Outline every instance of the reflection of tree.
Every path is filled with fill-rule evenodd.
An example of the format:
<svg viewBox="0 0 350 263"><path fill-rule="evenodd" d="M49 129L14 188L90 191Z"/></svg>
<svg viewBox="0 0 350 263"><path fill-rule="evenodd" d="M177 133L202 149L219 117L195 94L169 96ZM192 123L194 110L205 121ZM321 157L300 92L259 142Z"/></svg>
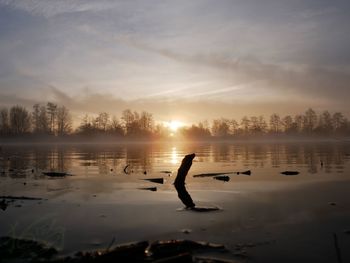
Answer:
<svg viewBox="0 0 350 263"><path fill-rule="evenodd" d="M152 145L150 144L146 144L141 147L139 146L141 145L129 145L126 149L126 163L131 165L133 170L142 172L146 170L146 171L152 168L152 159L151 161L152 153Z"/></svg>
<svg viewBox="0 0 350 263"><path fill-rule="evenodd" d="M170 168L178 162L178 156L190 151L198 153L197 161L205 163L230 163L251 168L263 168L288 166L297 168L305 167L309 173L316 173L320 171L327 173L337 172L345 169L349 146L345 144L323 143L325 144L303 143L257 144L242 144L213 143L209 144L199 144L193 145L185 144L176 146L167 144L94 145L56 146L23 146L19 147L13 146L2 147L0 154L0 167L1 176L7 176L15 178L20 178L42 176L41 171L59 171L79 174L79 169L85 168L85 174L91 170L99 174L109 174L112 168L115 173L121 173L126 164L129 164L131 169L138 173L151 170L154 165L164 164Z"/></svg>

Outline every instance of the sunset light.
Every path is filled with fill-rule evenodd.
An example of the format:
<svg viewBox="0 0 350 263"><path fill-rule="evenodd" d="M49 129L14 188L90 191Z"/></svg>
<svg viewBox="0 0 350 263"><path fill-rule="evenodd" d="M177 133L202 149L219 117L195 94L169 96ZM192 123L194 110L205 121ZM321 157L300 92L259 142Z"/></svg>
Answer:
<svg viewBox="0 0 350 263"><path fill-rule="evenodd" d="M23 262L148 262L299 262L338 263L350 261L350 183L350 1L340 0L250 0L147 0L0 0L0 263Z"/></svg>
<svg viewBox="0 0 350 263"><path fill-rule="evenodd" d="M165 123L165 127L169 128L172 133L174 133L180 128L184 126L184 124L182 122L173 120L174 121L165 122L164 125Z"/></svg>

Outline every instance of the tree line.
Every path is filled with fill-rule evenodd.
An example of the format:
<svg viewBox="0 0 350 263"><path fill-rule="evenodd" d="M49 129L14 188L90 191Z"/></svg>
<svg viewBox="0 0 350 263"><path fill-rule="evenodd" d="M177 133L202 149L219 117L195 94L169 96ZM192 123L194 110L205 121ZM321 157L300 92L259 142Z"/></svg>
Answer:
<svg viewBox="0 0 350 263"><path fill-rule="evenodd" d="M139 112L128 109L121 112L121 117L119 118L103 111L96 116L90 116L86 114L82 119L81 123L75 128L73 126L73 119L69 109L51 102L44 104L37 104L33 105L32 110L28 111L25 107L17 105L7 108L0 109L0 136L5 137L30 136L67 137L82 136L80 137L109 136L122 138L141 139L166 139L174 135L169 128L165 124L156 122L151 113L145 111ZM267 120L264 116L245 116L239 120L224 118L215 119L210 122L206 121L180 128L176 133L176 137L187 139L237 138L271 136L276 137L286 135L291 135L312 136L316 135L323 136L349 136L350 132L350 121L340 112L331 113L327 111L317 114L311 107L302 114L282 116L274 112Z"/></svg>

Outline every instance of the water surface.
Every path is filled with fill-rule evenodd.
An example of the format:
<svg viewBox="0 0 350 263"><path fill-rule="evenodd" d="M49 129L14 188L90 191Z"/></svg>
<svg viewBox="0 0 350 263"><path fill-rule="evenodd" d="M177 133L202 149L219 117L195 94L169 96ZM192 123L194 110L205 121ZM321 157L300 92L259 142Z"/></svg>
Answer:
<svg viewBox="0 0 350 263"><path fill-rule="evenodd" d="M152 240L167 238L188 238L222 243L233 248L237 242L266 242L272 250L281 251L291 243L300 245L301 256L311 249L307 244L311 241L319 240L315 250L326 249L333 251L327 237L334 232L343 233L345 228L350 228L349 198L350 145L346 143L304 143L262 143L134 144L116 145L112 144L60 145L2 145L0 155L0 195L40 197L46 199L39 201L16 201L0 213L0 236L9 235L43 240L61 249L62 253L69 253L81 249L95 249L107 246L113 238L119 243L145 239ZM172 184L183 156L190 153L197 153L186 181L186 187L197 205L218 205L221 211L203 214L178 210L183 206ZM231 173L229 183L210 178L193 178L194 173ZM318 254L312 253L307 258L321 262L333 259L333 253ZM50 178L42 174L48 171L66 172L73 175L63 178ZM273 260L257 248L251 253L267 260ZM280 173L285 170L300 171L296 176L285 176ZM156 184L143 179L164 178L165 184ZM310 231L314 232L296 238L294 233ZM139 189L148 187L158 187L156 192ZM251 169L250 176L235 173ZM184 234L181 229L192 229L191 234ZM340 236L340 242L350 242L346 237ZM297 254L291 254L291 259L298 260Z"/></svg>

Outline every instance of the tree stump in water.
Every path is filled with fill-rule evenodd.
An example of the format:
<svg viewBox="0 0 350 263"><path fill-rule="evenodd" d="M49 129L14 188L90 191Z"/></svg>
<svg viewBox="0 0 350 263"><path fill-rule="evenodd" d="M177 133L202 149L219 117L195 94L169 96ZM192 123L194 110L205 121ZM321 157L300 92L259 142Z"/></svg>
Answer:
<svg viewBox="0 0 350 263"><path fill-rule="evenodd" d="M187 208L193 208L196 206L195 205L191 197L187 191L185 187L185 180L188 172L191 167L193 159L195 158L195 154L194 153L192 154L186 155L182 161L181 165L178 170L177 176L175 180L174 185L178 193L178 196Z"/></svg>

